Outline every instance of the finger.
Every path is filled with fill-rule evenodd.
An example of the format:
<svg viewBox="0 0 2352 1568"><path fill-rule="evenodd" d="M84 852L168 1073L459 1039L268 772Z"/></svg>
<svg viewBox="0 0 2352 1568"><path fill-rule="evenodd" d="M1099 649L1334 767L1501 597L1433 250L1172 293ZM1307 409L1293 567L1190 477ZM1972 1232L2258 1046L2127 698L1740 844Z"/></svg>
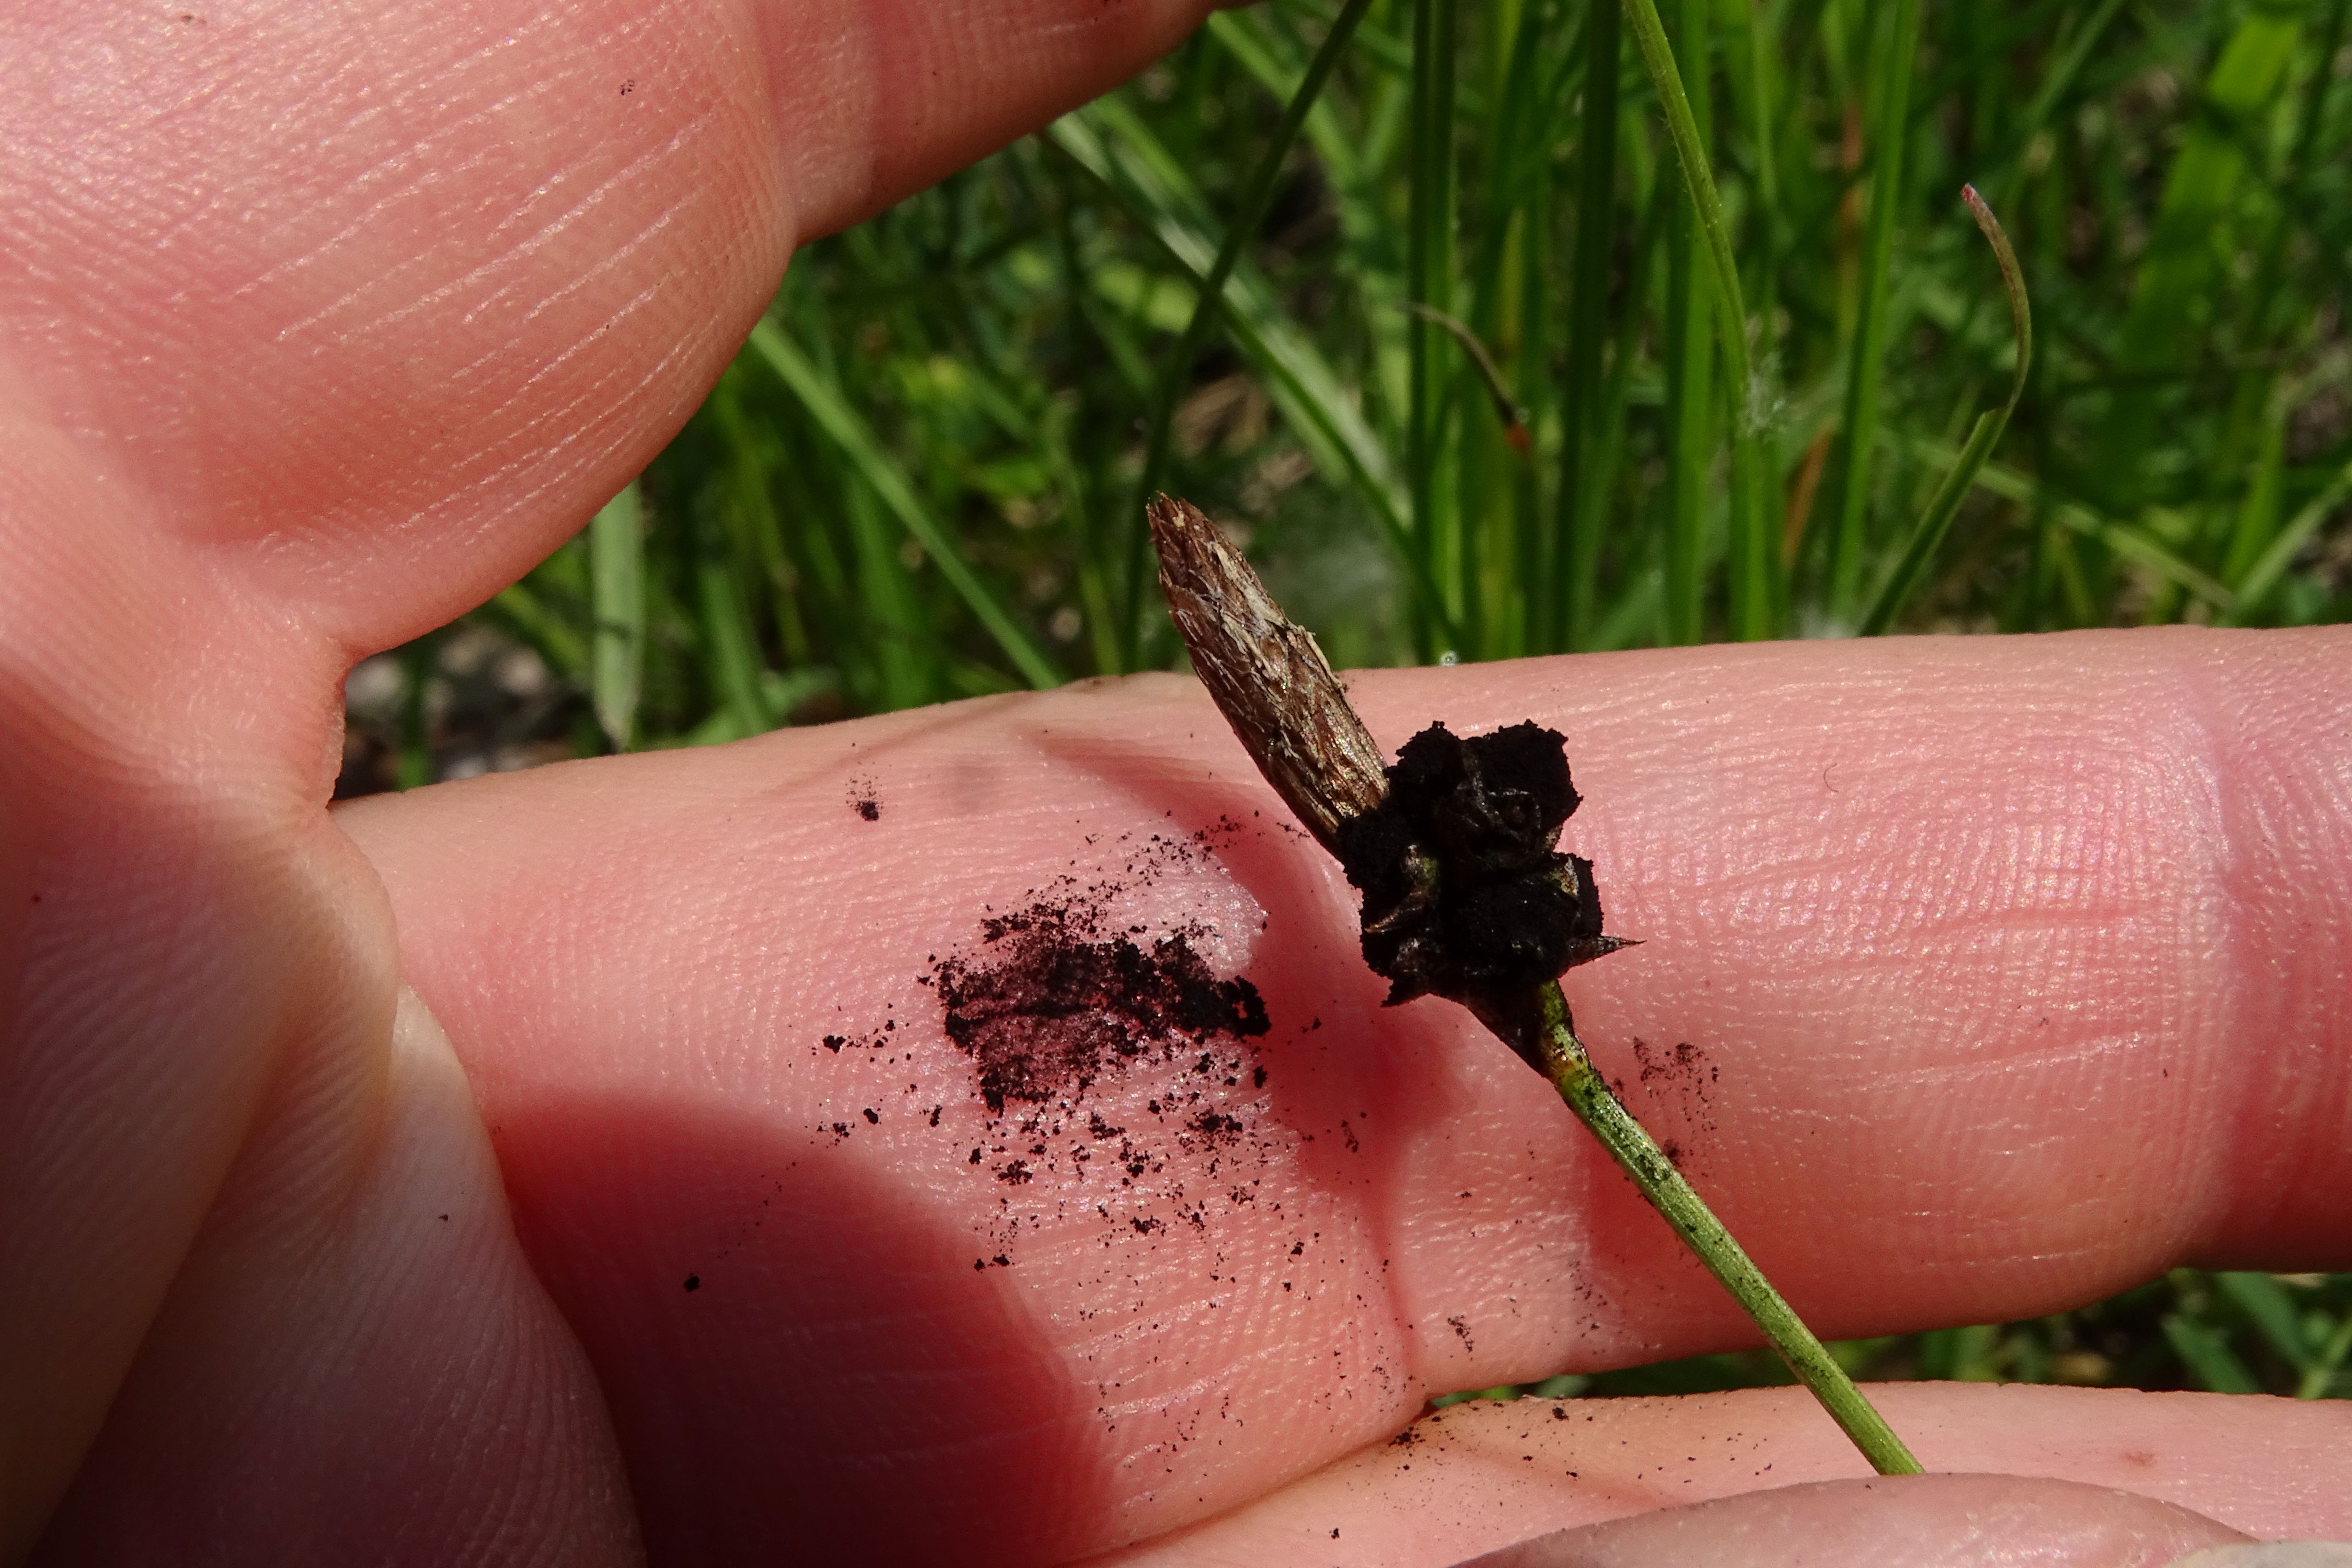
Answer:
<svg viewBox="0 0 2352 1568"><path fill-rule="evenodd" d="M1933 1476L1832 1483L1765 1492L1578 1530L1496 1552L1462 1568L1602 1568L1720 1563L1729 1552L1750 1568L1822 1568L1834 1563L1881 1564L1888 1568L1963 1568L2014 1563L2022 1556L2064 1568L2158 1568L2188 1552L2249 1540L2191 1513L2121 1492L2001 1476Z"/></svg>
<svg viewBox="0 0 2352 1568"><path fill-rule="evenodd" d="M1957 1504L1990 1525L1979 1542L2033 1562L2070 1539L2090 1552L2154 1532L2168 1547L2124 1560L2163 1564L2191 1547L2232 1539L2329 1538L2352 1531L2347 1410L2336 1403L2048 1387L1915 1384L1874 1385L1871 1394L1933 1473L1988 1487L1902 1495L1869 1471L1807 1394L1789 1387L1675 1398L1465 1403L1421 1419L1396 1441L1365 1449L1245 1507L1164 1540L1101 1560L1100 1568L1177 1568L1180 1564L1341 1560L1412 1566L1466 1563L1523 1542L1528 1563L1603 1542L1611 1552L1655 1551L1654 1561L1771 1562L1762 1551L1728 1550L1727 1536L1810 1531L1820 1568L1896 1561L1905 1543L1958 1562L1967 1532L1937 1521ZM1748 1498L1754 1511L1720 1503Z"/></svg>
<svg viewBox="0 0 2352 1568"><path fill-rule="evenodd" d="M442 0L417 5L15 9L0 26L17 86L0 104L0 199L16 218L0 282L0 405L23 466L37 455L63 479L37 516L56 535L98 530L132 562L152 534L195 541L281 615L362 651L392 645L477 603L542 556L644 465L694 409L772 294L793 243L851 221L1113 84L1175 44L1209 7L1203 0L751 0L713 5L655 0Z"/></svg>
<svg viewBox="0 0 2352 1568"><path fill-rule="evenodd" d="M257 1563L537 1561L618 1565L641 1561L621 1462L578 1347L519 1258L499 1190L499 1176L461 1072L424 1006L404 996L383 1087L362 1141L341 1136L341 1116L280 1115L248 1147L215 1203L213 1229L180 1273L67 1497L44 1531L37 1562L77 1565L172 1560Z"/></svg>
<svg viewBox="0 0 2352 1568"><path fill-rule="evenodd" d="M444 1020L483 1099L528 1245L612 1393L655 1545L688 1551L851 1519L913 1553L983 1518L1008 1556L1071 1555L1201 1519L1402 1425L1430 1394L1741 1343L1745 1328L1536 1078L1443 1004L1388 1010L1356 957L1349 889L1294 829L1191 684L1160 679L915 713L726 750L494 780L356 809L343 818L393 889L410 975ZM1711 650L1354 678L1373 731L1391 745L1433 715L1467 729L1534 716L1568 731L1585 805L1565 842L1593 858L1613 927L1649 941L1570 977L1593 1051L1815 1326L1838 1336L2033 1314L2097 1297L2183 1258L2304 1267L2342 1259L2350 1054L2330 997L2347 952L2345 637L2136 635ZM922 1511L866 1490L903 1454L929 1455ZM1265 1034L1230 988L1238 974L1263 998ZM783 1466L806 1489L781 1496L753 1482Z"/></svg>
<svg viewBox="0 0 2352 1568"><path fill-rule="evenodd" d="M519 574L633 473L687 416L773 289L790 245L1129 69L1175 38L1197 10L1165 0L1060 4L676 6L593 3L550 10L509 4L166 10L15 7L0 22L15 89L0 104L0 194L16 220L0 270L0 521L11 569L0 576L0 877L5 1055L0 1057L0 1559L20 1552L67 1481L202 1231L264 1221L207 1213L252 1143L288 1134L283 1116L333 1108L307 1147L331 1165L381 1113L393 1008L390 939L367 872L319 819L339 748L338 682L352 656L433 625Z"/></svg>

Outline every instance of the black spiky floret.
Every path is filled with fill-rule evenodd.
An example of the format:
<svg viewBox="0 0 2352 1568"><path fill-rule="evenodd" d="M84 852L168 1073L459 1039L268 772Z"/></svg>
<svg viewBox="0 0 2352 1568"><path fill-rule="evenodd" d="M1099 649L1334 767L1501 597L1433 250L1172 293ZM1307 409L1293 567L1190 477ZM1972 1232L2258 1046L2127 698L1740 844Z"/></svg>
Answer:
<svg viewBox="0 0 2352 1568"><path fill-rule="evenodd" d="M1390 1005L1434 994L1476 1007L1517 995L1623 944L1601 932L1602 914L1589 860L1555 849L1560 829L1579 805L1560 733L1528 721L1481 735L1459 738L1439 722L1412 736L1386 772L1388 789L1379 806L1339 824L1339 854L1348 879L1363 892L1363 952L1369 966L1391 982Z"/></svg>

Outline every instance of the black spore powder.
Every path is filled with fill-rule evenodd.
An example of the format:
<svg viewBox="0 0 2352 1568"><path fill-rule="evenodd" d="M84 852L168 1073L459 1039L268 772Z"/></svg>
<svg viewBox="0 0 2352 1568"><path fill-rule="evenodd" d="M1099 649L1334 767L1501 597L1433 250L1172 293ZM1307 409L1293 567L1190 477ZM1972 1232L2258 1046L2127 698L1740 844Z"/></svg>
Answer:
<svg viewBox="0 0 2352 1568"><path fill-rule="evenodd" d="M1434 723L1408 741L1387 773L1389 791L1379 807L1339 825L1340 860L1350 883L1362 890L1363 953L1370 967L1391 982L1390 1005L1433 994L1469 1003L1518 994L1619 945L1601 935L1602 915L1589 860L1554 849L1562 826L1579 805L1559 733L1528 721L1466 740Z"/></svg>
<svg viewBox="0 0 2352 1568"><path fill-rule="evenodd" d="M1142 1058L1165 1058L1218 1037L1246 1037L1265 1035L1270 1026L1263 998L1244 977L1219 981L1181 933L1156 940L1147 950L1127 934L1101 940L1068 910L1040 903L1027 911L988 921L981 952L940 963L935 973L947 1035L978 1063L980 1088L992 1113L1002 1114L1008 1100L1039 1104L1081 1092L1105 1073Z"/></svg>

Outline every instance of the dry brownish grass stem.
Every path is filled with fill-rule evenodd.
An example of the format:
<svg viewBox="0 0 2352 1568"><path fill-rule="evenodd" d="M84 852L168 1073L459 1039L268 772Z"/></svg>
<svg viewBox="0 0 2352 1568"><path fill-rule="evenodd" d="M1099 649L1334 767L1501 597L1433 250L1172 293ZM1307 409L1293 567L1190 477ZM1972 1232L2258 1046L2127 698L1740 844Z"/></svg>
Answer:
<svg viewBox="0 0 2352 1568"><path fill-rule="evenodd" d="M1339 823L1376 809L1388 790L1379 751L1311 634L1288 620L1215 523L1188 502L1160 494L1146 509L1160 564L1160 579L1174 622L1190 652L1193 668L1267 781L1324 847L1338 857Z"/></svg>

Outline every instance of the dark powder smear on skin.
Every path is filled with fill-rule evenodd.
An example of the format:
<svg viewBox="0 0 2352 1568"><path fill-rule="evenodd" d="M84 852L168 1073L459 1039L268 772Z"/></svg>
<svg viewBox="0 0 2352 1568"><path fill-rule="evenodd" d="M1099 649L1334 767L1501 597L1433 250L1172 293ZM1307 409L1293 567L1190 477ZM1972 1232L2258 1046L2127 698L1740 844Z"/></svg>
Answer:
<svg viewBox="0 0 2352 1568"><path fill-rule="evenodd" d="M1211 966L1222 944L1216 926L1197 921L1151 930L1130 922L1129 895L1171 878L1202 873L1226 842L1270 834L1260 821L1223 817L1195 831L1085 838L1103 857L1092 869L1031 890L1011 912L986 910L971 940L931 958L913 980L939 1005L941 1032L961 1059L956 1093L978 1102L979 1124L953 1130L944 1154L987 1185L973 1268L1017 1266L1021 1246L1048 1234L1088 1233L1099 1244L1105 1273L1089 1283L1128 1299L1140 1281L1132 1255L1181 1230L1205 1237L1240 1211L1264 1223L1286 1224L1287 1185L1269 1194L1265 1183L1302 1139L1286 1122L1264 1119L1271 1072L1260 1055L1273 1033L1266 1003L1247 977L1223 978ZM940 1084L921 1074L931 1057L908 1019L887 1019L878 1029L827 1035L810 1047L822 1058L857 1052L906 1073L904 1097L916 1126L941 1127ZM1207 1282L1220 1289L1228 1266L1223 1250L1212 1250ZM1117 1425L1116 1380L1104 1384L1105 1420ZM1325 1280L1301 1274L1292 1283L1310 1296ZM835 1143L868 1122L833 1124ZM1300 1038L1320 1026L1319 1020L1286 1026Z"/></svg>
<svg viewBox="0 0 2352 1568"><path fill-rule="evenodd" d="M1248 979L1217 979L1182 933L1157 939L1147 949L1125 933L1101 940L1068 910L1040 903L1026 911L987 921L978 950L940 962L935 976L948 1037L978 1065L981 1092L992 1113L1002 1116L1009 1101L1040 1105L1077 1096L1105 1075L1140 1059L1167 1060L1218 1039L1264 1037L1270 1026L1263 999Z"/></svg>

